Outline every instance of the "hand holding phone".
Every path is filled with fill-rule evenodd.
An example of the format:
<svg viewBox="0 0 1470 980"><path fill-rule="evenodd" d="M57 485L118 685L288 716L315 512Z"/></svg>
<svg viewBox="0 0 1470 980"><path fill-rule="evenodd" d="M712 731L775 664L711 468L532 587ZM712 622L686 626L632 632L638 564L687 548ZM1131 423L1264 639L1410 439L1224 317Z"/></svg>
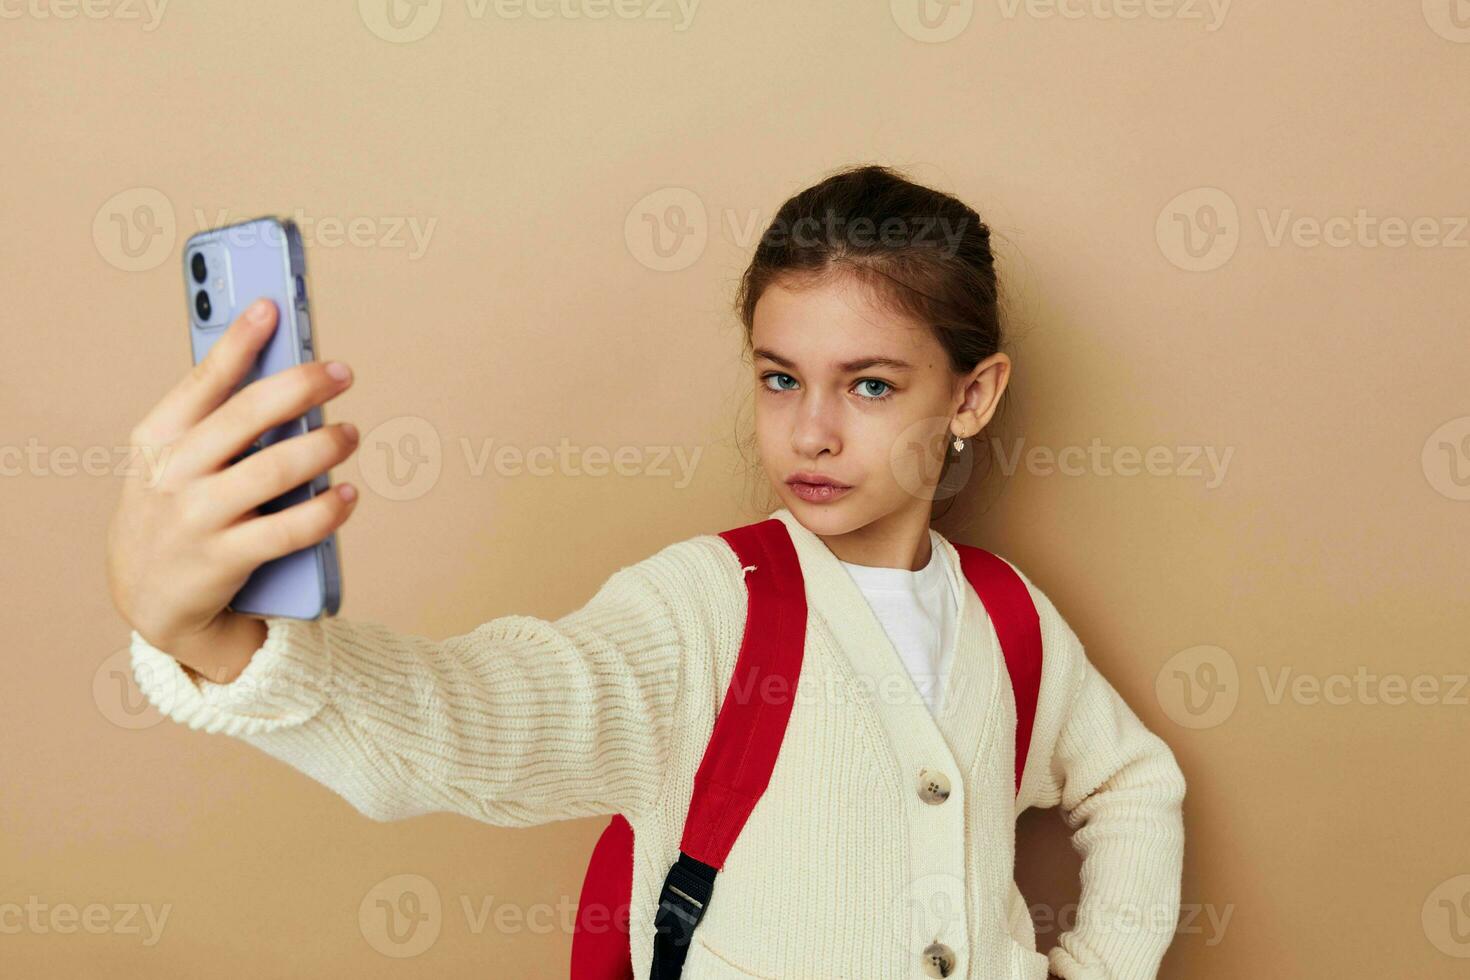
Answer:
<svg viewBox="0 0 1470 980"><path fill-rule="evenodd" d="M210 639L234 631L231 620L244 615L225 608L255 569L267 562L318 543L347 520L355 506L356 491L347 484L270 515L256 515L258 505L346 460L357 449L357 433L348 423L325 425L301 437L285 440L230 463L264 431L298 416L347 390L352 380L336 378L323 363L309 362L235 390L275 331L277 313L268 301L261 320L244 313L231 324L201 363L177 383L131 431L139 462L127 476L108 534L108 575L113 601L126 620L149 642L175 655L188 644L208 650Z"/></svg>
<svg viewBox="0 0 1470 980"><path fill-rule="evenodd" d="M340 594L334 548L330 583L321 564L323 542L330 541L355 508L355 487L327 487L326 472L355 452L359 436L350 424L323 425L321 405L351 387L351 370L302 356L310 325L298 322L283 336L283 309L274 301L236 292L241 309L231 323L214 326L216 297L201 301L190 291L206 325L192 325L197 363L134 427L129 438L136 451L108 530L107 571L112 598L120 613L144 638L187 664L244 664L222 652L221 645L238 644L248 631L258 639L243 651L246 660L264 634L246 613L310 617L334 613ZM283 592L257 591L254 595L281 598L277 607L238 601L271 565L288 567L307 586ZM195 278L193 258L186 258L186 275ZM205 268L204 282L215 283Z"/></svg>
<svg viewBox="0 0 1470 980"><path fill-rule="evenodd" d="M192 235L183 250L184 275L189 308L191 346L195 363L201 361L223 334L225 325L256 299L268 299L276 308L278 324L237 386L244 389L260 380L312 362L316 355L308 300L304 244L295 222L263 217ZM276 557L255 569L229 604L237 612L308 619L337 613L341 597L340 555L335 534L292 553ZM259 433L230 462L242 460L267 447L317 429L323 424L321 405L316 405ZM259 514L270 514L295 506L329 490L329 475L323 473L258 505Z"/></svg>
<svg viewBox="0 0 1470 980"><path fill-rule="evenodd" d="M190 309L190 343L196 363L207 356L228 322L259 297L276 304L277 327L237 386L244 386L317 359L306 287L306 250L294 220L258 217L193 235L184 246L184 283ZM254 570L228 605L238 613L311 619L335 615L341 603L341 566L335 534L307 547L271 560ZM322 427L322 407L312 406L304 413L260 433L231 463L272 445ZM271 514L325 493L331 484L325 472L259 505L257 513Z"/></svg>

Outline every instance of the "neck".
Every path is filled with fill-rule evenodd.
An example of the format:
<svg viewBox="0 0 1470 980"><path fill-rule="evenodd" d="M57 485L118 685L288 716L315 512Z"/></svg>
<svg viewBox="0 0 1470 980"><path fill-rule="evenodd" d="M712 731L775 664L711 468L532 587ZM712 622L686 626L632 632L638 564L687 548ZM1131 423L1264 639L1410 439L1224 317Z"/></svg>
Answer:
<svg viewBox="0 0 1470 980"><path fill-rule="evenodd" d="M928 564L932 550L926 509L913 508L884 516L860 528L837 535L817 535L839 560L853 564L876 567L897 568L918 571Z"/></svg>

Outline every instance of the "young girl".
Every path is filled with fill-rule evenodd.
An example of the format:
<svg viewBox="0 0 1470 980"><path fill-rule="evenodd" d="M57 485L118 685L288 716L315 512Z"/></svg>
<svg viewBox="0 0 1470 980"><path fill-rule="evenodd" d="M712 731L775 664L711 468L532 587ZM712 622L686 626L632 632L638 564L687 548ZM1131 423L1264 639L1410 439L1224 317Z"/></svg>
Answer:
<svg viewBox="0 0 1470 980"><path fill-rule="evenodd" d="M683 966L685 978L945 977L1091 980L1153 978L1176 927L1181 881L1183 776L1166 744L1147 729L1086 657L1083 645L1045 594L1022 575L1040 619L1044 667L1020 793L1014 785L1016 709L995 633L950 541L930 527L936 485L977 446L1008 385L989 229L968 205L871 165L842 171L788 200L771 223L744 277L738 304L753 365L759 458L800 564L809 610L800 683L771 780L730 853ZM258 321L244 315L195 370L134 429L134 443L171 452L161 481L128 484L110 530L109 569L114 601L131 626L133 673L148 700L174 721L240 738L320 781L375 821L445 810L504 827L621 813L635 829L630 937L634 976L648 977L659 892L675 858L702 754L733 672L748 609L743 566L724 539L713 532L673 543L612 575L583 607L554 621L509 614L441 642L339 617L312 621L238 616L224 608L255 565L323 539L350 515L352 498L330 493L276 514L255 516L254 506L335 466L356 448L352 427L334 424L226 465L263 431L341 393L349 381L314 363L231 392L275 325L270 307ZM1043 956L1013 876L1015 818L1024 808L1061 806L1084 862L1076 924Z"/></svg>

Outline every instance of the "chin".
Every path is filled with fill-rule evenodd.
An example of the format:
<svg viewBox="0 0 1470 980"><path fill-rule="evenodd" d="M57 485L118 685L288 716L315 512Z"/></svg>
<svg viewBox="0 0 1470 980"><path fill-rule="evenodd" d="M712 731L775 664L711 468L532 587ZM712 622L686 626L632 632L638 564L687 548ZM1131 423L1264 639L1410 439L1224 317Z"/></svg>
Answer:
<svg viewBox="0 0 1470 980"><path fill-rule="evenodd" d="M821 536L834 536L841 535L865 526L867 521L860 513L860 508L855 506L855 491L841 499L827 503L816 503L804 500L783 486L779 496L784 506L809 530Z"/></svg>

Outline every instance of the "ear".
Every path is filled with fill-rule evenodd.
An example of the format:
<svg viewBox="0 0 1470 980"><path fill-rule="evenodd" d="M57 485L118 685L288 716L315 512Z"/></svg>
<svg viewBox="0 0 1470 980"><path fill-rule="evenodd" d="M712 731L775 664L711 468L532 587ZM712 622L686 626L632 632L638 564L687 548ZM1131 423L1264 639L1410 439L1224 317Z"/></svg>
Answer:
<svg viewBox="0 0 1470 980"><path fill-rule="evenodd" d="M998 352L978 364L960 380L956 395L958 401L951 433L964 438L973 438L981 432L992 418L1009 381L1012 363L1006 354Z"/></svg>

